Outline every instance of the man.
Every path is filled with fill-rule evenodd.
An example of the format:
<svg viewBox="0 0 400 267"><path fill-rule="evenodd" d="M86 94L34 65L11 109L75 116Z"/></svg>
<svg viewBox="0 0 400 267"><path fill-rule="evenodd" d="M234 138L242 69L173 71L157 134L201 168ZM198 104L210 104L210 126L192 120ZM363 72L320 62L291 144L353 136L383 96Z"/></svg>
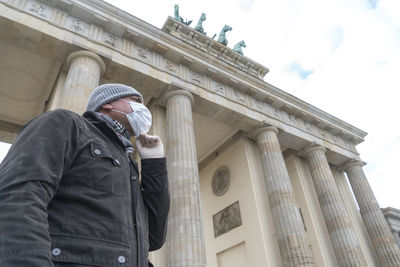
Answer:
<svg viewBox="0 0 400 267"><path fill-rule="evenodd" d="M151 124L151 114L143 104L143 96L131 87L120 84L104 84L95 89L89 99L86 112L81 116L68 110L57 110L45 113L27 123L22 129L0 167L0 267L45 267L62 266L66 267L99 266L109 267L116 266L143 267L148 265L148 251L159 249L165 242L167 218L170 204L166 167L162 142L158 136L150 136L146 134ZM136 147L141 157L141 182L137 165L130 157L134 150L130 141L130 135L137 136Z"/></svg>

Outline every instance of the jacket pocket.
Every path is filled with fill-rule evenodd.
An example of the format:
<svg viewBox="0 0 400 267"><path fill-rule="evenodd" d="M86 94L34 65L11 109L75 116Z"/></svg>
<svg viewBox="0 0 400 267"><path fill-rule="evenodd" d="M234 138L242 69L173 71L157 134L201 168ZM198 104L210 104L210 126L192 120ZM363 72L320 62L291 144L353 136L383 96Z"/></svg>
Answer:
<svg viewBox="0 0 400 267"><path fill-rule="evenodd" d="M90 145L91 155L96 158L103 158L107 160L108 159L113 165L117 167L121 167L122 165L122 161L123 160L119 159L112 154L107 147L102 144L98 143L91 142Z"/></svg>
<svg viewBox="0 0 400 267"><path fill-rule="evenodd" d="M129 174L129 169L126 164L126 158L121 158L121 155L116 156L117 153L108 146L99 142L91 142L89 148L90 152L85 162L85 165L88 170L86 178L86 182L90 188L98 191L111 193L115 195L126 195L127 191L127 185Z"/></svg>
<svg viewBox="0 0 400 267"><path fill-rule="evenodd" d="M107 240L86 237L63 234L51 234L52 244L52 249L51 253L53 262L58 262L78 264L101 267L124 267L133 265L129 245L123 243Z"/></svg>

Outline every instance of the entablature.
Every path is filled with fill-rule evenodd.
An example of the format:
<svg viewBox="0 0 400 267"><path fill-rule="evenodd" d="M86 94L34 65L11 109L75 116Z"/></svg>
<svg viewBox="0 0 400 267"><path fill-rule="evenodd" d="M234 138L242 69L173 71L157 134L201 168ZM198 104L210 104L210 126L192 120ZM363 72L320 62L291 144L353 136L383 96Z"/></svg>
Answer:
<svg viewBox="0 0 400 267"><path fill-rule="evenodd" d="M366 133L295 97L267 83L261 79L234 67L225 61L234 59L231 52L237 54L236 61L248 59L223 46L226 52L223 56L227 60L220 60L212 53L206 52L174 35L153 26L102 1L94 0L47 0L42 2L33 0L8 0L6 3L55 26L84 37L90 41L122 54L123 56L134 59L184 81L194 88L200 88L257 112L279 122L356 153L355 145L363 141ZM188 27L169 17L163 29L170 25L173 30L176 25L183 27L179 34L190 34ZM253 62L251 67L260 66L257 73L262 76L268 69L260 70L262 66ZM204 45L208 41L199 36L194 39ZM212 49L220 49L214 40L210 40Z"/></svg>

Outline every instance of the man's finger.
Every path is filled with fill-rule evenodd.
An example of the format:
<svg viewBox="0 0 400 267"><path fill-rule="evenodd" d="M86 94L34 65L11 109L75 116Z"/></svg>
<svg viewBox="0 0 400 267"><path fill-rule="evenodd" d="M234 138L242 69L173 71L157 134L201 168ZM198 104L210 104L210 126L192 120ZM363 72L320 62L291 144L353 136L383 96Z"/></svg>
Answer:
<svg viewBox="0 0 400 267"><path fill-rule="evenodd" d="M145 139L145 135L140 135L139 138L142 145L143 146L146 144Z"/></svg>
<svg viewBox="0 0 400 267"><path fill-rule="evenodd" d="M160 140L160 138L158 136L154 135L155 136L144 134L143 134L139 136L140 141L143 146L148 145L154 144L159 142Z"/></svg>

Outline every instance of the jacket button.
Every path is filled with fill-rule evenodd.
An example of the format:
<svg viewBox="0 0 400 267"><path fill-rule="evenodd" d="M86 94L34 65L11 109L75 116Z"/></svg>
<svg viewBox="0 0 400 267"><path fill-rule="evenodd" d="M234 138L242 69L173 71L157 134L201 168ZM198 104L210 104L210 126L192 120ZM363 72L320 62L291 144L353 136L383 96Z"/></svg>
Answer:
<svg viewBox="0 0 400 267"><path fill-rule="evenodd" d="M137 178L134 174L132 177L131 175L131 180L136 180Z"/></svg>
<svg viewBox="0 0 400 267"><path fill-rule="evenodd" d="M59 256L61 254L61 250L58 248L54 248L51 253L52 253L53 256Z"/></svg>
<svg viewBox="0 0 400 267"><path fill-rule="evenodd" d="M119 256L118 258L118 262L122 264L123 262L124 264L126 260L124 256Z"/></svg>
<svg viewBox="0 0 400 267"><path fill-rule="evenodd" d="M102 152L98 149L95 149L94 152L96 155L100 155L101 153Z"/></svg>
<svg viewBox="0 0 400 267"><path fill-rule="evenodd" d="M120 165L120 161L117 159L116 158L114 162L116 163L114 164Z"/></svg>

